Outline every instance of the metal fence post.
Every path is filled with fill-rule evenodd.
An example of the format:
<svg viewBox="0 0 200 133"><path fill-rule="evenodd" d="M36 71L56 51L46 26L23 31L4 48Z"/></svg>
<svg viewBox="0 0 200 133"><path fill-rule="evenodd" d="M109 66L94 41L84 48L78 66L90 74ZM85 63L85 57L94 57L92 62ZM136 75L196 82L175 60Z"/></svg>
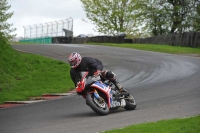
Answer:
<svg viewBox="0 0 200 133"><path fill-rule="evenodd" d="M42 30L41 37L43 37L43 26L44 25L40 24L42 26Z"/></svg>
<svg viewBox="0 0 200 133"><path fill-rule="evenodd" d="M53 31L52 33L53 29L53 24L54 23L50 22L52 24L51 27L51 36L53 36Z"/></svg>
<svg viewBox="0 0 200 133"><path fill-rule="evenodd" d="M30 39L31 37L31 28L32 30L31 26L29 26L30 28Z"/></svg>
<svg viewBox="0 0 200 133"><path fill-rule="evenodd" d="M55 21L57 24L56 37L58 34L58 23L59 22Z"/></svg>
<svg viewBox="0 0 200 133"><path fill-rule="evenodd" d="M49 27L48 23L46 23L47 27L47 38L48 36L48 27Z"/></svg>
<svg viewBox="0 0 200 133"><path fill-rule="evenodd" d="M71 31L73 31L73 18L70 17L71 21L72 19L72 24Z"/></svg>
<svg viewBox="0 0 200 133"><path fill-rule="evenodd" d="M62 28L63 30L64 29L64 22L65 21L61 20L63 22L62 25L63 23ZM62 29L62 37L63 35L63 31Z"/></svg>
<svg viewBox="0 0 200 133"><path fill-rule="evenodd" d="M26 31L25 26L23 26L24 30L24 40L26 37Z"/></svg>
<svg viewBox="0 0 200 133"><path fill-rule="evenodd" d="M36 27L36 39L37 37L37 25L35 25Z"/></svg>

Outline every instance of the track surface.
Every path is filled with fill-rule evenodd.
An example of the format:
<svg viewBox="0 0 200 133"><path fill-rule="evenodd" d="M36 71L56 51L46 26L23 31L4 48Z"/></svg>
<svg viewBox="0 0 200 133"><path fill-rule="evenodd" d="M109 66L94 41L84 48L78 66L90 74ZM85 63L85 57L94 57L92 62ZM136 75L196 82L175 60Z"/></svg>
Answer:
<svg viewBox="0 0 200 133"><path fill-rule="evenodd" d="M122 85L133 93L137 101L138 107L133 111L126 111L122 109L117 111L112 111L109 115L101 117L96 114L87 106L82 98L76 95L74 95L55 100L31 104L23 106L0 110L0 133L93 133L116 128L120 128L128 125L173 118L180 118L192 116L200 114L200 58L175 55L166 54L129 49L124 49L111 47L71 44L61 45L57 44L55 45L12 45L16 49L21 50L46 56L67 62L67 57L71 52L75 51L79 52L82 56L89 56L100 59L104 62L105 68L114 71Z"/></svg>

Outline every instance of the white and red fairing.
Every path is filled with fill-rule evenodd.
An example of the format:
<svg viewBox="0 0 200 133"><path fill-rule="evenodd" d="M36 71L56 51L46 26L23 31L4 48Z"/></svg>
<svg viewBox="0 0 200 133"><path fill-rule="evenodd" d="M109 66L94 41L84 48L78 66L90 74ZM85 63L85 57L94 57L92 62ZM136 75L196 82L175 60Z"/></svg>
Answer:
<svg viewBox="0 0 200 133"><path fill-rule="evenodd" d="M109 86L105 84L100 81L96 81L95 83L91 85L91 87L96 88L96 89L102 91L106 96L108 101L107 105L108 103L108 108L110 108L110 105L112 101L112 97L111 90L110 86Z"/></svg>

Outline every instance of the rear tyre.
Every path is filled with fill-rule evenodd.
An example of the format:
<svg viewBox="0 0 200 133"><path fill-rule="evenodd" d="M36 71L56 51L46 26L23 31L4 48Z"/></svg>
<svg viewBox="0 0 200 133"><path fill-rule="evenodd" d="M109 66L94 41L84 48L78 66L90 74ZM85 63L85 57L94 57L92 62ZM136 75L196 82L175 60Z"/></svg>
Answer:
<svg viewBox="0 0 200 133"><path fill-rule="evenodd" d="M101 97L98 99L95 98L93 94L87 94L86 98L86 102L91 109L98 114L104 116L102 115L107 115L109 113L109 109L107 104L105 100Z"/></svg>
<svg viewBox="0 0 200 133"><path fill-rule="evenodd" d="M137 106L134 96L129 92L130 95L125 97L126 99L125 98L126 106L125 105L124 109L129 110L135 110L136 106Z"/></svg>

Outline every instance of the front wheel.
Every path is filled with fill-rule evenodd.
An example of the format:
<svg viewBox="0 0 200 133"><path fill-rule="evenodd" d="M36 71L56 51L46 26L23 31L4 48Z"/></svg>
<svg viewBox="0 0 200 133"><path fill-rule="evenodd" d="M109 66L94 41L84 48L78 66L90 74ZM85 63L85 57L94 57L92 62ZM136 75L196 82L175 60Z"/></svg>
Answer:
<svg viewBox="0 0 200 133"><path fill-rule="evenodd" d="M125 97L126 105L124 108L124 109L129 110L134 110L136 107L137 105L134 97L129 91L129 95Z"/></svg>
<svg viewBox="0 0 200 133"><path fill-rule="evenodd" d="M91 109L95 112L100 115L107 115L109 113L109 109L107 104L105 100L101 97L98 99L93 95L95 94L87 94L86 98L86 102Z"/></svg>

